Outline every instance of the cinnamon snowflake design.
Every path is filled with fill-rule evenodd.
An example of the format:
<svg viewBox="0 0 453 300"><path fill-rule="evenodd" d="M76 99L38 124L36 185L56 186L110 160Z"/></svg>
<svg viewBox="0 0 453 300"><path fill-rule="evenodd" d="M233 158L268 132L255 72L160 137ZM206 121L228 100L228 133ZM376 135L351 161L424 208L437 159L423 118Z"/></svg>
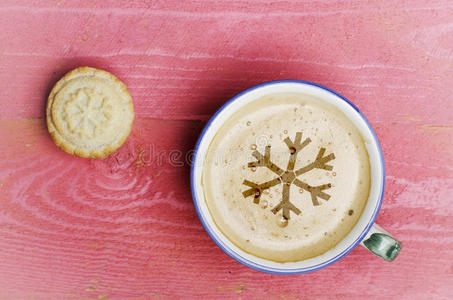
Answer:
<svg viewBox="0 0 453 300"><path fill-rule="evenodd" d="M290 210L298 216L301 212L290 200L290 187L293 184L305 190L311 194L311 199L314 206L320 205L318 198L329 200L331 196L323 191L332 187L330 183L317 186L313 186L298 179L297 177L312 170L317 168L332 171L333 166L326 164L335 158L334 152L325 156L326 149L321 147L314 161L297 170L294 170L298 153L311 142L311 138L306 138L302 143L302 132L297 132L293 142L288 136L284 140L289 150L290 154L288 164L286 170L284 170L272 162L270 158L270 145L266 145L264 155L256 150L251 154L258 160L248 163L249 168L265 167L275 173L278 177L266 182L260 184L252 182L246 179L242 183L250 188L242 193L245 198L252 196L254 204L259 204L263 191L279 184L283 184L282 193L282 199L271 211L275 214L282 210L283 219L290 220Z"/></svg>
<svg viewBox="0 0 453 300"><path fill-rule="evenodd" d="M85 136L89 138L93 138L99 133L103 133L109 119L111 119L113 107L107 102L109 102L107 98L91 89L83 88L77 91L76 93L71 95L71 100L67 102L65 109L66 115L65 119L71 132L77 134L81 137Z"/></svg>

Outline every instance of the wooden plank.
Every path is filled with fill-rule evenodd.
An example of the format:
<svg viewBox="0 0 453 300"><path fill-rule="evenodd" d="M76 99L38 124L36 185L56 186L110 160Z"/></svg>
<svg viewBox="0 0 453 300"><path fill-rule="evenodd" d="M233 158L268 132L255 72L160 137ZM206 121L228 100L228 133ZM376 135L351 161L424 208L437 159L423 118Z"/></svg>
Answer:
<svg viewBox="0 0 453 300"><path fill-rule="evenodd" d="M453 96L451 89L453 75L452 2L447 0L379 1L182 1L13 1L0 1L0 216L0 299L185 299L189 298L298 299L453 299ZM197 218L190 196L188 155L207 120L217 108L234 94L256 83L281 78L295 78L320 82L340 92L357 104L374 126L383 147L387 172L385 201L377 221L404 242L403 251L394 263L385 263L359 247L339 262L318 272L297 276L276 276L253 271L232 260L211 241ZM130 88L137 114L132 134L123 147L106 160L87 160L71 156L58 149L49 138L43 117L47 94L53 84L67 71L79 65L89 65L107 69L120 77Z"/></svg>
<svg viewBox="0 0 453 300"><path fill-rule="evenodd" d="M386 263L372 256L363 249L356 249L343 260L324 270L303 276L274 276L253 271L235 262L218 249L203 230L194 211L188 185L188 164L183 160L204 124L198 121L167 121L140 119L134 124L134 130L126 145L108 159L100 161L75 158L59 150L49 138L43 119L0 121L0 135L9 142L1 146L0 168L1 172L0 233L0 269L0 289L9 297L13 298L31 295L75 298L108 295L114 298L147 296L182 297L188 296L261 297L329 298L331 294L350 298L366 296L412 296L440 297L449 293L452 282L453 233L451 216L453 212L449 196L453 191L453 180L440 166L427 178L412 178L411 174L420 172L421 168L390 163L386 199L379 221L403 241L405 250L394 263ZM170 160L170 153L181 153L181 158Z"/></svg>

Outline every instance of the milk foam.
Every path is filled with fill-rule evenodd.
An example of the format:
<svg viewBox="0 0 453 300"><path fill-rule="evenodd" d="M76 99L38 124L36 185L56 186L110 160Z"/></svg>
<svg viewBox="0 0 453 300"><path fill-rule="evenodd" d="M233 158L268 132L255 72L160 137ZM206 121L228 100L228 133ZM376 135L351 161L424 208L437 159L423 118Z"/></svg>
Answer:
<svg viewBox="0 0 453 300"><path fill-rule="evenodd" d="M355 126L339 110L315 98L301 94L280 93L264 97L249 104L234 115L221 127L208 149L202 176L205 199L209 210L217 226L232 242L245 251L259 257L280 262L297 261L317 256L331 249L349 233L358 220L367 202L370 186L370 169L368 155L362 138ZM282 210L275 214L271 211L282 199L283 183L273 186L262 194L259 205L253 202L253 196L245 198L242 193L249 188L242 181L247 180L259 184L279 177L266 167L249 168L248 163L257 160L251 155L255 149L264 154L266 145L271 145L270 155L271 161L285 171L291 153L284 141L287 136L293 141L297 132L302 132L302 141L309 137L312 141L298 153L294 170L301 168L315 160L321 148L326 148L325 156L333 152L336 158L327 164L334 166L332 170L314 169L297 177L299 180L313 186L331 183L331 188L324 190L330 197L328 201L318 198L320 205L314 206L309 192L294 185L290 187L290 201L302 212L298 215L291 211L289 220L282 218Z"/></svg>

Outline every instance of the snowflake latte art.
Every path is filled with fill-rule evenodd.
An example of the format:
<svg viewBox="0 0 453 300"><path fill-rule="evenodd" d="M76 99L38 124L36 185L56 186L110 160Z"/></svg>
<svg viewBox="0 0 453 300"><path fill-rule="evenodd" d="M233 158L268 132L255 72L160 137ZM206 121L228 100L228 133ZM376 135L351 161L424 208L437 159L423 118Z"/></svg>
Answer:
<svg viewBox="0 0 453 300"><path fill-rule="evenodd" d="M213 140L207 152L203 172L203 185L206 203L217 226L232 242L245 251L259 257L280 262L297 261L317 256L331 249L350 232L358 220L367 202L370 185L370 172L368 155L363 140L354 125L337 109L311 97L300 94L287 93L267 96L250 103L226 121Z"/></svg>

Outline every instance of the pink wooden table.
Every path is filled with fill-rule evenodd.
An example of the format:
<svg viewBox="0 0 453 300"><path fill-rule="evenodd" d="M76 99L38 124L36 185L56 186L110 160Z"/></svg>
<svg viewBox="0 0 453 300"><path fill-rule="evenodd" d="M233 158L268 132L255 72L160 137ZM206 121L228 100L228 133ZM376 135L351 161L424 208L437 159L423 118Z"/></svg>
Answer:
<svg viewBox="0 0 453 300"><path fill-rule="evenodd" d="M453 299L453 2L445 0L398 0L232 1L78 1L2 0L0 7L0 299L157 299L161 298L324 299ZM192 202L189 185L189 168L182 157L172 157L169 153L189 153L207 120L219 106L236 93L257 83L282 78L304 79L325 84L352 100L366 115L374 127L383 147L387 171L385 199L378 221L404 243L403 251L394 263L386 263L361 248L354 249L346 258L321 271L299 276L276 276L253 271L232 260L211 241L198 220ZM79 65L95 66L113 72L129 86L134 102L137 116L131 136L120 150L105 160L87 160L71 156L58 149L49 138L44 119L46 97L51 87L65 72Z"/></svg>

